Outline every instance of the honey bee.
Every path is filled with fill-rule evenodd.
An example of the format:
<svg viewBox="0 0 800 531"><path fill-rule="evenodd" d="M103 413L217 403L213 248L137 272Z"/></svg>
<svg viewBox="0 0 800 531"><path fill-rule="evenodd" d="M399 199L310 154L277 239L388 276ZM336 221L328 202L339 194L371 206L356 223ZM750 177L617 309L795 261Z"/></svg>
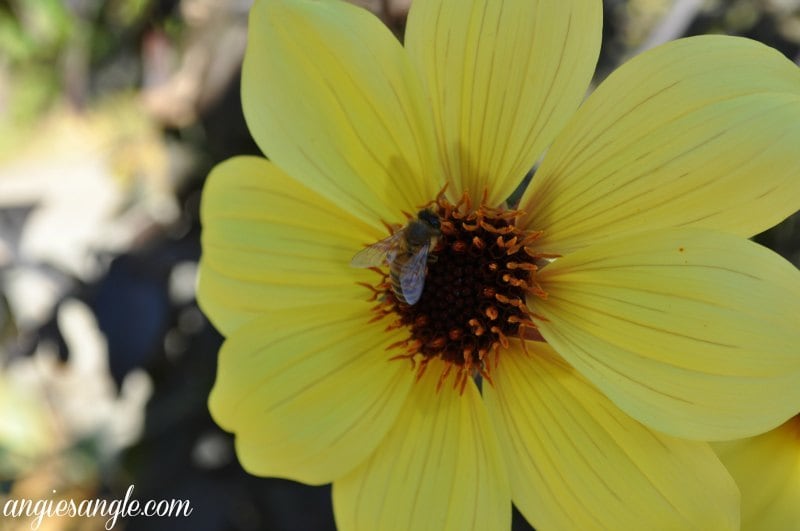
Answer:
<svg viewBox="0 0 800 531"><path fill-rule="evenodd" d="M429 254L440 234L440 220L438 215L430 210L420 210L415 219L410 220L407 225L390 236L359 251L351 260L350 265L354 267L370 267L388 264L390 269L390 278L393 291L399 301L412 305L418 302L423 292Z"/></svg>

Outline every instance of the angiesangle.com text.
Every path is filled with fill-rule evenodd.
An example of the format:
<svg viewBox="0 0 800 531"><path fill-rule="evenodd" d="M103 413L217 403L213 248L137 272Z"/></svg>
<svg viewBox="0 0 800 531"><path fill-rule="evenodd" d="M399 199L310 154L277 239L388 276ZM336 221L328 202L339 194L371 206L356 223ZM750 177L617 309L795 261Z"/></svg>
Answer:
<svg viewBox="0 0 800 531"><path fill-rule="evenodd" d="M17 499L13 498L6 499L2 506L2 518L31 518L30 528L34 531L38 530L44 518L61 517L83 517L87 518L106 517L105 529L109 530L113 529L119 518L123 518L135 516L154 517L188 517L194 511L189 500L153 500L141 501L133 498L134 485L130 485L123 500L87 499L77 501L73 499L41 499L37 500L22 498Z"/></svg>

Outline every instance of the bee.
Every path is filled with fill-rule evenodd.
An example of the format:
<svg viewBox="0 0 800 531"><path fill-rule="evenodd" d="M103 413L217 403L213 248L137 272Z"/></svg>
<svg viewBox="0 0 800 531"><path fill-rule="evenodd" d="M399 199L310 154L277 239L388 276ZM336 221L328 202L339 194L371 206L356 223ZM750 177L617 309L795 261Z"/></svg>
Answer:
<svg viewBox="0 0 800 531"><path fill-rule="evenodd" d="M420 210L415 219L410 220L407 225L390 236L359 251L351 260L350 265L354 267L370 267L388 264L390 269L390 278L393 291L397 299L410 305L417 303L422 294L426 277L429 254L441 233L439 216L431 210Z"/></svg>

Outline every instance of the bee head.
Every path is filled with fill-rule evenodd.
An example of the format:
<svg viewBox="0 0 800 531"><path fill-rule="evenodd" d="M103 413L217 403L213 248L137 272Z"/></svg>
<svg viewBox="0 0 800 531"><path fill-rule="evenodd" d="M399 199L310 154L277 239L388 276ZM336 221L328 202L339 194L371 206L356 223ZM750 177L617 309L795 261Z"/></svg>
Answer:
<svg viewBox="0 0 800 531"><path fill-rule="evenodd" d="M424 209L419 211L417 217L422 221L438 232L441 228L439 215L430 210Z"/></svg>

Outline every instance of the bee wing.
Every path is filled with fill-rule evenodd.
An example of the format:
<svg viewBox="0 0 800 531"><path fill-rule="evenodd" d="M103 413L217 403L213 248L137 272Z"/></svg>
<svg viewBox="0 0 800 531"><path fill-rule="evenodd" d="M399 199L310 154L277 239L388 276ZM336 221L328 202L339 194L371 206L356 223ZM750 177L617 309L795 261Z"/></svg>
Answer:
<svg viewBox="0 0 800 531"><path fill-rule="evenodd" d="M398 231L386 238L364 248L354 255L350 262L350 267L364 268L384 265L385 261L390 263L395 259L398 245L403 235L403 231Z"/></svg>
<svg viewBox="0 0 800 531"><path fill-rule="evenodd" d="M424 286L427 268L427 260L430 247L430 243L426 243L416 252L402 268L400 272L400 284L403 296L407 304L412 305L418 302L422 294Z"/></svg>

